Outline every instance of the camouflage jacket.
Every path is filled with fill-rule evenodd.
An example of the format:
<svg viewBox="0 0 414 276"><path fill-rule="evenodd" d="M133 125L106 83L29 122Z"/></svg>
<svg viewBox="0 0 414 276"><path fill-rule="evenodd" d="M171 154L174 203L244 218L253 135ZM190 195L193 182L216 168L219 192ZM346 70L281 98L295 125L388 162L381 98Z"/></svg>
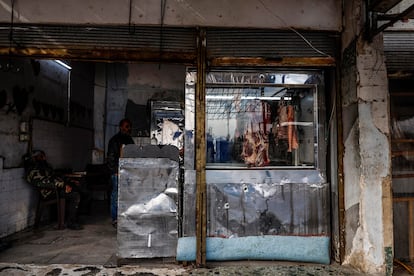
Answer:
<svg viewBox="0 0 414 276"><path fill-rule="evenodd" d="M38 188L43 198L47 197L57 190L56 189L62 188L66 185L63 180L53 174L53 170L50 166L43 164L44 165L37 164L33 164L33 166L29 168L26 174L26 179L29 183Z"/></svg>

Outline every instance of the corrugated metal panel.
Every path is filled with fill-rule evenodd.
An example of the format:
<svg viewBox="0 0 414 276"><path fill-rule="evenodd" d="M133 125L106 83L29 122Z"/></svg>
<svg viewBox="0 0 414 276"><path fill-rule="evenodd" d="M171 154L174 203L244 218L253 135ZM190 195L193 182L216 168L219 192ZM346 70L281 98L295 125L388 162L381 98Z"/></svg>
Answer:
<svg viewBox="0 0 414 276"><path fill-rule="evenodd" d="M281 31L258 29L207 29L207 49L209 57L221 57L225 56L240 57L267 57L271 58L284 57L316 57L335 56L336 42L337 35L331 33L315 32L302 32L299 34L293 31Z"/></svg>
<svg viewBox="0 0 414 276"><path fill-rule="evenodd" d="M74 56L73 50L119 51L136 51L159 52L161 48L163 52L196 54L196 42L197 32L196 28L170 27L148 26L98 26L69 26L16 24L13 28L12 36L13 40L12 46L20 49L39 49L71 51ZM334 57L337 46L338 33L304 31L299 34L293 31L280 31L265 29L207 28L207 49L209 57L262 57L269 58L292 57ZM0 24L0 48L7 49L10 44L10 24Z"/></svg>
<svg viewBox="0 0 414 276"><path fill-rule="evenodd" d="M384 32L384 51L386 59L385 63L389 72L404 71L414 71L414 32Z"/></svg>
<svg viewBox="0 0 414 276"><path fill-rule="evenodd" d="M194 52L196 48L196 30L193 28L155 27L147 27L109 26L63 26L41 25L15 25L13 29L13 46L28 48L61 49L126 49L130 50L143 48L149 50L159 51L161 45L163 51L186 52ZM0 47L8 47L9 43L10 25L0 25Z"/></svg>

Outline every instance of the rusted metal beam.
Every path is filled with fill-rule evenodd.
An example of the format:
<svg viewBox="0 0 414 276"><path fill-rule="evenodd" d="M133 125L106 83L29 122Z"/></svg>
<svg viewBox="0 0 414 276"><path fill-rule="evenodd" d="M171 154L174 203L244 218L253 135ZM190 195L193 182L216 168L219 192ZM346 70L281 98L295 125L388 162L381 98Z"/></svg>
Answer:
<svg viewBox="0 0 414 276"><path fill-rule="evenodd" d="M206 121L205 108L205 99L206 47L206 33L204 29L200 29L197 39L197 79L195 97L195 103L196 107L195 116L196 117L195 128L196 135L195 136L196 176L196 265L200 267L205 266L206 262L206 245L207 223L207 199L206 174L205 170L206 164L206 152L205 125Z"/></svg>
<svg viewBox="0 0 414 276"><path fill-rule="evenodd" d="M337 88L335 92L336 93L335 100L336 107L337 137L337 171L338 195L338 210L339 232L339 260L341 264L344 262L345 258L346 238L345 237L346 220L345 199L344 167L344 161L345 149L344 142L343 133L342 92L340 88ZM337 76L341 76L341 71L338 67L336 70ZM338 83L341 83L341 77L338 77Z"/></svg>
<svg viewBox="0 0 414 276"><path fill-rule="evenodd" d="M373 31L373 36L383 31L387 28L391 26L398 21L401 20L411 17L414 12L414 4L413 4L410 6L402 12L391 19L386 23L380 26L380 27Z"/></svg>
<svg viewBox="0 0 414 276"><path fill-rule="evenodd" d="M278 58L270 59L272 58L252 57L217 57L209 59L209 65L212 66L262 66L285 67L298 67L296 66L305 67L333 67L336 65L334 57L288 57Z"/></svg>
<svg viewBox="0 0 414 276"><path fill-rule="evenodd" d="M403 1L401 0L371 0L373 1L369 1L369 10L371 10L375 12L379 12L384 13L388 11L395 6L401 2Z"/></svg>
<svg viewBox="0 0 414 276"><path fill-rule="evenodd" d="M0 48L0 55L27 57L38 58L65 59L82 60L104 62L127 62L131 61L144 62L164 62L185 64L192 65L196 65L196 53L180 52L162 52L145 49L125 50L127 49L57 49L35 48Z"/></svg>

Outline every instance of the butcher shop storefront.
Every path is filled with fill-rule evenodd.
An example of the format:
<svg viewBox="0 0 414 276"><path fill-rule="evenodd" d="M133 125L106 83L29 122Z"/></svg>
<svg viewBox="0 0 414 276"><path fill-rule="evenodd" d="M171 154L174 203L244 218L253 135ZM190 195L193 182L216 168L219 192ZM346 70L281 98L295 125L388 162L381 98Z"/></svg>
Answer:
<svg viewBox="0 0 414 276"><path fill-rule="evenodd" d="M203 62L203 52L199 47L197 68L187 70L185 93L185 125L184 180L182 192L182 228L177 244L177 261L197 260L200 264L204 261L245 260L281 260L329 263L334 242L332 237L337 237L337 216L331 217L332 212L337 212L335 205L337 199L331 196L336 189L336 149L335 98L335 36L321 33L307 33L315 48L307 45L309 41L291 33L280 32L276 34L268 30L207 30L205 62Z"/></svg>
<svg viewBox="0 0 414 276"><path fill-rule="evenodd" d="M85 35L74 38L76 43L65 43L65 28L61 27L58 32L46 32L49 38L54 33L65 51L55 50L48 44L44 45L51 58L96 59L108 62L144 62L158 64L153 70L156 75L171 64L179 64L182 69L182 90L174 102L166 98L158 98L151 106L151 136L145 137L149 141L155 133L158 146L172 145L168 141L178 141L176 158L159 162L159 155L143 161L141 155L134 152L120 160L118 233L117 256L124 259L139 258L172 257L179 261L196 261L199 265L209 261L244 260L280 260L314 262L328 264L331 259L331 251L338 251L338 242L338 217L330 214L338 212L336 174L336 114L335 57L338 35L331 33L304 31L299 36L296 32L264 29L202 28L166 28L140 27L140 36L133 36L126 28L102 29L103 34L94 36L97 40L89 44L90 33L101 29L70 26ZM50 43L50 39L38 42L29 39L30 29L15 29L14 38L39 45ZM104 39L125 51L103 49L90 53L84 51L102 44ZM106 99L118 98L117 90L107 88ZM116 88L121 72L114 69L113 83ZM133 77L134 64L123 67ZM71 49L73 45L84 46L83 50ZM58 56L68 51L73 56ZM112 115L107 111L106 120ZM128 210L135 210L130 217Z"/></svg>
<svg viewBox="0 0 414 276"><path fill-rule="evenodd" d="M326 171L326 122L324 73L317 70L293 70L261 69L251 70L234 69L230 70L212 70L206 73L205 92L205 133L206 141L205 170L207 218L206 223L206 260L238 260L243 259L303 261L325 263L330 263L330 187ZM183 193L183 223L182 237L178 239L177 259L183 261L196 259L196 223L190 218L195 218L196 188L194 141L187 134L184 165L186 169ZM186 134L195 133L195 110L196 72L188 71L186 81Z"/></svg>

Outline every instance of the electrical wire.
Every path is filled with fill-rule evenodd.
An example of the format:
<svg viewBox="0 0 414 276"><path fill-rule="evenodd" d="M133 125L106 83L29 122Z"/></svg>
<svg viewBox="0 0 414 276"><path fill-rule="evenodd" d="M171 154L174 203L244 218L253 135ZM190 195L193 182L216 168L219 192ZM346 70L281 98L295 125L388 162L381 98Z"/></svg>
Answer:
<svg viewBox="0 0 414 276"><path fill-rule="evenodd" d="M300 38L314 50L318 53L325 56L330 57L331 57L330 55L318 49L314 46L313 46L311 42L307 39L300 33L292 27L289 26L281 17L276 14L269 8L267 6L262 0L258 0L262 5L273 17L277 19L290 30L297 34Z"/></svg>
<svg viewBox="0 0 414 276"><path fill-rule="evenodd" d="M132 1L134 0L129 0L129 11L128 28L129 34L135 34L135 24L132 24Z"/></svg>
<svg viewBox="0 0 414 276"><path fill-rule="evenodd" d="M161 0L160 3L160 43L159 48L160 60L161 58L161 57L163 49L163 33L164 21L166 5L167 0ZM161 69L161 63L159 63L159 69Z"/></svg>
<svg viewBox="0 0 414 276"><path fill-rule="evenodd" d="M11 0L11 22L9 36L9 54L10 56L13 42L13 37L14 21L14 8L15 0Z"/></svg>

